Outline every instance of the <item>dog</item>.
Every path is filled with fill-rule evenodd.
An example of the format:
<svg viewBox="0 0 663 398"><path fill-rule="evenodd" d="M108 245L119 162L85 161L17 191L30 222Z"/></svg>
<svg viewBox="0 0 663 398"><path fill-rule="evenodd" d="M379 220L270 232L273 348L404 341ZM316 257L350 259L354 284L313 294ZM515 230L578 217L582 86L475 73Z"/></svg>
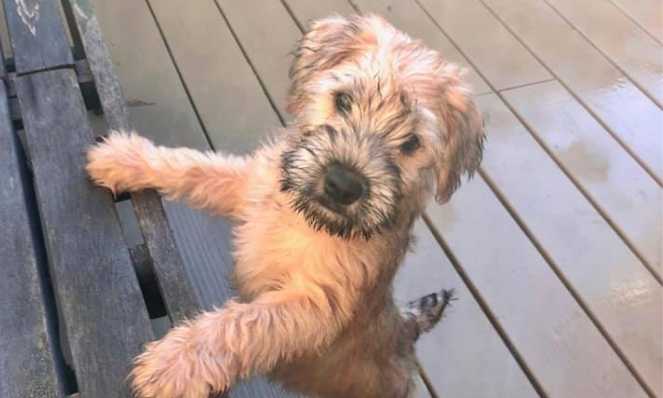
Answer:
<svg viewBox="0 0 663 398"><path fill-rule="evenodd" d="M461 69L445 61L440 54L401 32L377 15L335 16L313 22L294 52L287 108L294 121L252 154L244 157L160 147L134 133L114 132L89 150L87 170L93 181L115 193L155 188L169 199L184 199L191 205L234 220L235 260L234 280L239 296L215 311L206 312L174 328L162 340L151 342L136 360L130 378L136 397L203 398L226 391L234 382L255 374L266 374L292 390L315 397L411 397L415 367L414 344L420 334L432 329L452 297L448 291L431 294L399 310L392 297L392 281L411 243L411 229L432 197L441 203L447 202L465 174L471 177L481 162L484 137L483 121L462 78Z"/></svg>

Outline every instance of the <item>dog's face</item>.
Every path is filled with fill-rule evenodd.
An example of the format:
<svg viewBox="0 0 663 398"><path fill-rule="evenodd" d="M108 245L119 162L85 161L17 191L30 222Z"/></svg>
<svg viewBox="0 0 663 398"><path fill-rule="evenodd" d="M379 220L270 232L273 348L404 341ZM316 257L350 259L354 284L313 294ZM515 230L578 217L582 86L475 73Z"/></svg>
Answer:
<svg viewBox="0 0 663 398"><path fill-rule="evenodd" d="M350 18L334 17L315 22L299 44L291 70L292 81L288 109L295 117L295 125L287 139L288 147L282 157L282 190L293 193L293 207L303 214L312 226L342 237L362 236L367 237L395 223L404 212L408 215L418 214L436 187L436 199L445 203L459 184L462 173L472 174L480 163L483 138L482 120L463 85L457 68L443 61L439 54L414 41L377 16L360 16Z"/></svg>

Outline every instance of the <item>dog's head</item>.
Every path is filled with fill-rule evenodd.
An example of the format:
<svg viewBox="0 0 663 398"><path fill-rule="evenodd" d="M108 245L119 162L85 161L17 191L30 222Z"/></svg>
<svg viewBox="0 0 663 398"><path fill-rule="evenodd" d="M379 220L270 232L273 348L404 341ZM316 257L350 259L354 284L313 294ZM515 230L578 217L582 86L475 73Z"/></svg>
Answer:
<svg viewBox="0 0 663 398"><path fill-rule="evenodd" d="M467 89L463 86L459 69L443 60L439 54L405 35L376 15L348 17L332 17L314 22L310 30L300 41L290 73L292 81L287 109L296 117L282 159L282 190L293 193L294 207L304 215L314 227L326 229L331 234L347 237L362 235L366 237L394 223L405 210L417 214L434 191L439 202L447 202L465 174L472 175L479 165L482 153L483 123Z"/></svg>

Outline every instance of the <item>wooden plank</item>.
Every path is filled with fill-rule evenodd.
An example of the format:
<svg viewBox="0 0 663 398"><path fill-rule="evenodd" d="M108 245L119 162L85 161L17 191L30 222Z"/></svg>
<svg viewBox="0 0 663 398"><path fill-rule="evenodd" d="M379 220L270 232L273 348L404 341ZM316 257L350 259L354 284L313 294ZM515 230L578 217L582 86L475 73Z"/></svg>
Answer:
<svg viewBox="0 0 663 398"><path fill-rule="evenodd" d="M287 6L298 24L305 30L312 21L316 19L337 14L345 16L356 14L357 12L351 3L347 0L330 0L322 2L313 2L306 0L286 0L284 4Z"/></svg>
<svg viewBox="0 0 663 398"><path fill-rule="evenodd" d="M592 0L582 6L578 6L577 2L570 0L546 0L553 7L604 54L614 62L632 81L661 107L663 102L663 47L643 31L631 20L612 4L601 0ZM659 3L659 7L663 9L663 3Z"/></svg>
<svg viewBox="0 0 663 398"><path fill-rule="evenodd" d="M630 152L662 186L663 176L663 157L660 150L661 124L663 120L663 114L657 106L630 82L576 31L543 2L531 0L482 0L509 29L548 67L552 74L560 80L604 125ZM493 32L489 30L481 32L487 41L491 41Z"/></svg>
<svg viewBox="0 0 663 398"><path fill-rule="evenodd" d="M640 0L636 1L630 0L610 0L627 15L640 25L644 30L659 41L659 43L663 43L663 8L659 0Z"/></svg>
<svg viewBox="0 0 663 398"><path fill-rule="evenodd" d="M143 344L153 337L142 297L117 220L109 193L90 185L84 170L85 160L84 150L93 140L75 74L70 68L22 76L16 79L16 87L21 107L46 243L50 269L59 310L64 323L80 391L84 396L125 397L130 395L125 383L131 361L140 351ZM15 48L17 55L22 49Z"/></svg>
<svg viewBox="0 0 663 398"><path fill-rule="evenodd" d="M200 308L200 303L185 275L184 264L179 254L160 199L155 191L132 194L132 201L155 272L160 290L170 317L174 321L180 321L197 313ZM73 18L93 76L108 127L115 130L130 130L129 116L119 82L114 72L109 51L102 37L98 21L91 3L87 0L73 0L67 13Z"/></svg>
<svg viewBox="0 0 663 398"><path fill-rule="evenodd" d="M442 289L454 288L458 300L454 302L439 325L430 333L422 336L417 345L417 354L424 369L439 396L459 398L492 397L533 397L538 396L520 367L496 332L464 283L458 275L429 230L423 221L419 220L414 227L415 247L407 256L395 282L395 296L402 304L406 302Z"/></svg>
<svg viewBox="0 0 663 398"><path fill-rule="evenodd" d="M173 146L179 145L201 149L207 148L207 141L173 65L155 24L146 5L141 1L119 0L110 1L92 0L93 5L106 42L110 50L113 62L130 109L130 122L138 131L161 144ZM148 64L139 60L154 60Z"/></svg>
<svg viewBox="0 0 663 398"><path fill-rule="evenodd" d="M548 397L646 397L645 393L560 281L505 209L495 199L489 188L481 178L475 178L461 187L446 206L430 205L427 211L436 228L486 302ZM487 152L491 150L491 140L488 140Z"/></svg>
<svg viewBox="0 0 663 398"><path fill-rule="evenodd" d="M551 79L552 77L527 50L522 44L518 42L508 30L502 26L478 0L468 0L461 2L450 0L435 1L427 0L421 0L420 4L436 21L480 71L496 90L525 85ZM490 40L486 40L484 32L490 31Z"/></svg>
<svg viewBox="0 0 663 398"><path fill-rule="evenodd" d="M4 398L14 398L35 397L54 398L63 396L63 388L57 373L53 349L53 337L49 332L45 303L46 298L41 285L39 267L46 267L37 256L34 236L31 230L25 191L23 184L28 183L25 172L19 164L18 143L12 127L8 106L5 84L0 84L0 168L4 187L0 191L0 226L4 232L0 236L0 254L3 276L0 280L0 330L0 396Z"/></svg>
<svg viewBox="0 0 663 398"><path fill-rule="evenodd" d="M437 50L447 59L468 69L467 81L476 94L483 94L492 91L486 83L454 45L440 30L414 1L380 0L357 0L356 3L362 12L374 12L382 15L400 29L414 37L421 40L432 48Z"/></svg>
<svg viewBox="0 0 663 398"><path fill-rule="evenodd" d="M13 48L17 73L27 73L33 71L65 66L74 64L70 50L69 40L62 21L59 2L55 0L36 0L18 1L4 0L4 9Z"/></svg>
<svg viewBox="0 0 663 398"><path fill-rule="evenodd" d="M159 28L155 23L146 4L129 0L118 0L111 3L101 0L93 0L93 4L113 59L123 90L128 95L129 103L149 103L143 106L129 107L131 122L140 133L163 145L193 147L199 149L209 149L207 140L192 108L175 66L170 59L168 50L161 38ZM183 203L165 202L164 207L178 247L185 264L186 273L202 303L203 307L209 309L223 304L226 300L234 295L228 278L233 267L230 226L224 220L187 208ZM249 383L244 383L234 388L230 396L239 398L259 397L288 397L278 386L270 385L262 378L255 378ZM134 63L136 59L151 59L150 63ZM117 20L124 20L124 24L117 24Z"/></svg>
<svg viewBox="0 0 663 398"><path fill-rule="evenodd" d="M290 54L294 49L301 32L281 3L277 1L261 2L260 7L256 7L254 3L228 0L215 0L229 22L229 26L236 36L282 117L289 119L286 109L286 97L289 86L288 71L292 58Z"/></svg>
<svg viewBox="0 0 663 398"><path fill-rule="evenodd" d="M663 261L660 250L663 237L663 226L661 222L661 189L607 134L603 129L559 83L551 82L504 92L503 95L546 147L614 223L657 276L660 281L663 276Z"/></svg>
<svg viewBox="0 0 663 398"><path fill-rule="evenodd" d="M663 345L660 337L663 333L663 291L660 284L625 245L610 227L569 181L500 100L492 95L479 98L479 104L490 116L490 143L485 153L483 165L486 174L499 189L515 212L544 249L569 284L583 302L655 394L662 393L660 376L663 372ZM563 119L567 125L557 127L564 131L572 126L568 117ZM587 168L588 157L582 157ZM561 113L557 109L555 115L558 119ZM618 188L628 190L627 185Z"/></svg>
<svg viewBox="0 0 663 398"><path fill-rule="evenodd" d="M274 129L280 123L271 106L215 4L211 2L196 2L183 8L178 0L162 0L150 3L158 20L163 33L200 116L207 129L210 140L215 148L239 154L253 150L256 144L270 129Z"/></svg>
<svg viewBox="0 0 663 398"><path fill-rule="evenodd" d="M5 59L11 58L13 56L12 52L11 43L9 38L9 34L7 25L7 21L5 17L4 6L0 6L0 42L2 46L2 52L4 53Z"/></svg>

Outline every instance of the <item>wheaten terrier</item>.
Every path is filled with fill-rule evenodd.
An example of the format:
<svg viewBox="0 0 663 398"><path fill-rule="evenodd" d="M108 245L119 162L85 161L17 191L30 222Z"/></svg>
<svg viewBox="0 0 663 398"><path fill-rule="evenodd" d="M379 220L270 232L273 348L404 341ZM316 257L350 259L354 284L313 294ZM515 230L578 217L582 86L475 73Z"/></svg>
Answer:
<svg viewBox="0 0 663 398"><path fill-rule="evenodd" d="M226 390L239 379L255 374L267 374L293 390L318 397L403 398L411 395L415 339L436 323L450 297L446 291L419 299L403 311L397 308L392 297L392 281L411 241L411 227L431 196L445 203L460 184L462 174L472 175L481 161L483 136L483 123L456 66L446 62L441 55L402 33L378 16L334 17L314 22L294 53L288 109L295 121L250 156L243 157L160 147L135 134L115 132L89 151L87 170L95 182L116 192L154 188L171 199L185 199L195 208L203 208L235 220L235 283L240 295L217 310L203 314L171 330L163 339L149 344L136 361L131 380L137 397L201 398Z"/></svg>

